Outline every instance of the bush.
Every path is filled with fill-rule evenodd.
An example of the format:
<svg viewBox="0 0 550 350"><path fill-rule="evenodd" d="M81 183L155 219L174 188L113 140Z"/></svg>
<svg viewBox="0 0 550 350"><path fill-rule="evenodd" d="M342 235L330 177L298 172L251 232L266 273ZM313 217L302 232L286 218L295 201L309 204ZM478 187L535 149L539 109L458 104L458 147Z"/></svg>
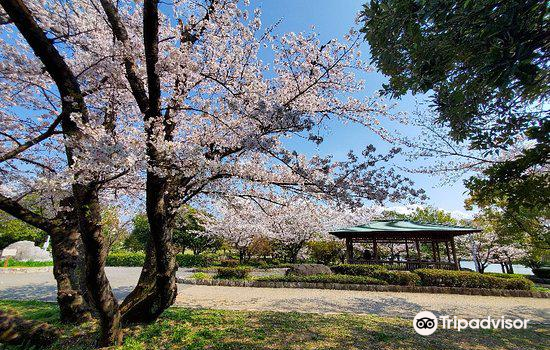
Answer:
<svg viewBox="0 0 550 350"><path fill-rule="evenodd" d="M233 259L222 259L224 260L220 260L220 266L225 267L237 267L239 264L239 260Z"/></svg>
<svg viewBox="0 0 550 350"><path fill-rule="evenodd" d="M224 279L244 279L248 277L251 271L251 269L247 267L220 267L217 271L217 276L216 274L215 278Z"/></svg>
<svg viewBox="0 0 550 350"><path fill-rule="evenodd" d="M195 272L197 273L193 273L191 276L192 279L197 279L201 280L208 279L212 279L212 275L202 272Z"/></svg>
<svg viewBox="0 0 550 350"><path fill-rule="evenodd" d="M338 241L334 241L312 241L307 243L307 246L312 259L316 262L322 264L328 265L334 262L338 259L340 253L343 249L343 244Z"/></svg>
<svg viewBox="0 0 550 350"><path fill-rule="evenodd" d="M299 282L322 283L330 283L353 284L385 285L389 284L382 280L370 277L363 276L341 275L312 275L306 276L288 275L286 276L269 276L263 277L256 279L259 281L288 282Z"/></svg>
<svg viewBox="0 0 550 350"><path fill-rule="evenodd" d="M491 275L474 272L448 270L426 269L419 269L414 272L419 275L421 280L421 284L427 286L463 287L471 288L507 289L511 290L515 289L528 290L534 286L533 282L524 278L504 278Z"/></svg>
<svg viewBox="0 0 550 350"><path fill-rule="evenodd" d="M176 260L177 262L179 267L205 267L209 265L209 259L206 257L202 255L182 254L177 254L176 256Z"/></svg>
<svg viewBox="0 0 550 350"><path fill-rule="evenodd" d="M337 265L330 268L336 274L340 274L358 276L370 276L373 272L377 270L387 270L383 266L379 265L370 265L348 264L344 264L340 265Z"/></svg>
<svg viewBox="0 0 550 350"><path fill-rule="evenodd" d="M393 285L417 285L420 281L420 277L414 273L407 271L388 270L384 267L380 265L364 265L345 264L334 266L330 269L336 274L339 274L357 276L366 276L382 280Z"/></svg>
<svg viewBox="0 0 550 350"><path fill-rule="evenodd" d="M537 277L545 279L550 279L550 268L548 267L542 267L540 268L533 268L532 270L534 275Z"/></svg>
<svg viewBox="0 0 550 350"><path fill-rule="evenodd" d="M107 256L106 263L107 266L128 267L143 267L145 260L145 253L141 252L127 252L122 251L116 252L111 253Z"/></svg>

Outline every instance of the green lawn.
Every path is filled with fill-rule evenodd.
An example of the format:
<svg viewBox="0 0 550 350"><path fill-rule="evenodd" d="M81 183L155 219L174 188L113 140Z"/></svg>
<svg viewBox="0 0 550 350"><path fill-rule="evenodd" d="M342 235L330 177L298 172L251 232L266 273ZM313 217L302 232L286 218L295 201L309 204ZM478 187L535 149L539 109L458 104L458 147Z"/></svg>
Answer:
<svg viewBox="0 0 550 350"><path fill-rule="evenodd" d="M53 262L51 261L40 262L38 261L18 261L11 259L9 260L8 261L8 267L38 267L53 266ZM4 260L0 260L0 268L4 268Z"/></svg>
<svg viewBox="0 0 550 350"><path fill-rule="evenodd" d="M373 316L300 314L296 313L195 310L179 308L171 308L154 324L126 329L123 345L116 349L198 349L229 350L274 349L309 349L313 350L330 349L340 350L355 349L406 349L417 350L442 349L446 350L457 349L493 350L500 349L547 349L550 337L550 326L532 325L528 330L470 330L459 332L455 330L438 330L435 334L425 337L416 334L411 325L411 320ZM0 309L14 311L26 318L45 321L63 327L58 322L56 305L51 303L31 302L0 301ZM88 324L80 327L64 327L64 338L52 349L89 349L94 338L87 335L95 328L94 324Z"/></svg>

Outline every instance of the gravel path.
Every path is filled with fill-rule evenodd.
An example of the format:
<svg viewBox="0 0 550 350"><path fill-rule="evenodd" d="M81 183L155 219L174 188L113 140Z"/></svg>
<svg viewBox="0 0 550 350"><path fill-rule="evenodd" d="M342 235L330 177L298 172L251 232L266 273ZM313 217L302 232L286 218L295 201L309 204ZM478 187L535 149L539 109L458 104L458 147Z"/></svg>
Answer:
<svg viewBox="0 0 550 350"><path fill-rule="evenodd" d="M405 293L375 292L334 290L271 288L256 288L205 286L179 284L176 305L188 307L239 310L260 310L335 313L373 314L411 318L420 310L430 310L437 314L447 314L469 318L490 316L495 317L505 316L526 318L538 322L550 323L550 299L474 296L439 294ZM10 299L55 301L56 293L56 285L51 271L34 273L0 274L0 299ZM121 268L107 267L107 274L117 297L122 298L128 294L137 282L141 268ZM190 269L179 269L178 277L190 276Z"/></svg>
<svg viewBox="0 0 550 350"><path fill-rule="evenodd" d="M236 310L258 310L337 313L374 314L385 316L396 316L408 318L412 318L420 311L429 310L437 314L457 316L465 318L498 317L505 316L517 318L526 318L536 322L550 323L550 299L521 298L440 294L376 292L337 290L274 288L226 287L216 286L186 285L180 284L178 296L175 303L179 306Z"/></svg>

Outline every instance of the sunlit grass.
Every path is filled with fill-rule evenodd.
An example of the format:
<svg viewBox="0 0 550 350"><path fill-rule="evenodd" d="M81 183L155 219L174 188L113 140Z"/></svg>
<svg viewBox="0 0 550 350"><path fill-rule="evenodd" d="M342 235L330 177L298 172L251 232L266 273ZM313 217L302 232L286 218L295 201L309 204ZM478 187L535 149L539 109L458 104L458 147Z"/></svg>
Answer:
<svg viewBox="0 0 550 350"><path fill-rule="evenodd" d="M461 349L491 350L500 349L546 349L550 335L550 326L533 325L526 330L469 330L458 332L454 330L439 330L431 336L424 337L416 334L411 325L411 320L400 318L348 314L328 315L295 313L228 311L176 308L170 308L154 324L125 328L124 344L115 349L135 350L142 349L177 349L248 350L271 349L305 350L332 349L336 350L383 349L440 349L444 350ZM93 323L79 327L61 325L57 320L57 306L53 303L0 301L0 309L18 313L22 317L50 322L64 330L64 338L51 349L86 349L91 347L94 337L89 334L97 326Z"/></svg>

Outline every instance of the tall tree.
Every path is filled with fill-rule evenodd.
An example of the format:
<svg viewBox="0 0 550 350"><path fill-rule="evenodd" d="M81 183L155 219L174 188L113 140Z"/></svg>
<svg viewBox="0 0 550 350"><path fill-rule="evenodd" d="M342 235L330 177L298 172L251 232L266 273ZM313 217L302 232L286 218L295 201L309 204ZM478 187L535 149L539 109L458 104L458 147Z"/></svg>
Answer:
<svg viewBox="0 0 550 350"><path fill-rule="evenodd" d="M452 141L466 141L471 149L479 150L481 154L476 162L486 157L494 158L523 143L514 157L486 163L481 172L466 183L474 199L487 203L492 200L505 201L507 210L520 211L522 207L542 207L548 212L550 193L550 176L548 172L550 145L550 121L547 110L550 81L549 64L550 52L549 17L547 0L485 0L479 1L427 0L373 0L364 5L361 18L364 24L363 32L370 45L373 60L381 71L391 78L383 91L397 97L408 93L431 93L431 99L437 113L436 122L449 127L449 135Z"/></svg>
<svg viewBox="0 0 550 350"><path fill-rule="evenodd" d="M259 196L245 189L251 185L332 198L342 204L359 206L365 199L380 202L424 195L390 167L381 167L399 151L395 149L385 155L377 155L373 146L367 146L361 156L351 153L344 161L320 156L308 157L285 147L284 138L296 135L319 144L323 140L314 129L331 118L360 125L382 135L378 120L391 114L378 98L357 99L350 96L366 88L353 72L369 68L358 57L359 34L353 32L343 41L331 40L323 45L316 33L274 35L274 28L261 29L260 11L250 12L235 0L183 1L160 7L157 0L133 1L79 0L70 4L60 0L32 1L0 0L8 19L2 27L0 78L2 86L0 136L2 173L1 210L47 232L58 227L71 230L55 237L81 237L86 265L85 279L92 304L97 308L101 326L100 346L114 344L121 338L121 322L152 322L174 301L176 294L176 266L172 235L179 207L204 198L236 195ZM136 287L119 306L104 272L107 245L100 208L107 204L128 207L145 205L150 234L146 251L146 262ZM42 217L17 201L27 191L49 201L54 212L51 217ZM272 51L274 59L269 66L259 58L260 48ZM51 222L61 212L70 224Z"/></svg>

